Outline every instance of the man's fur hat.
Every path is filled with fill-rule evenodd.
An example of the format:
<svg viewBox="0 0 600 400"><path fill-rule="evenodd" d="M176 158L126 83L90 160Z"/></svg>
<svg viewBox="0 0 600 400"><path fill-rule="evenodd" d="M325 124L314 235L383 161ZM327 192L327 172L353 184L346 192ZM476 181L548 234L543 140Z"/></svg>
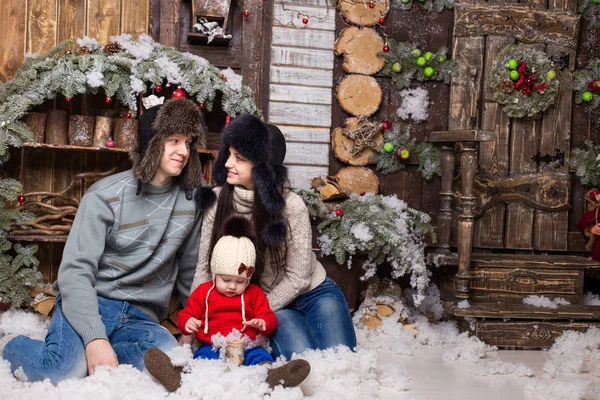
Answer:
<svg viewBox="0 0 600 400"><path fill-rule="evenodd" d="M205 136L206 129L202 115L197 104L188 99L170 99L165 104L153 107L145 111L139 118L138 131L138 149L130 152L130 158L133 163L133 175L140 181L146 183L151 181L159 167L166 139L173 134L182 134L191 137L192 143L190 148L191 152L187 163L180 176L173 178L183 189L188 190L199 187L202 181L202 167L196 149L197 144L204 146L206 141Z"/></svg>

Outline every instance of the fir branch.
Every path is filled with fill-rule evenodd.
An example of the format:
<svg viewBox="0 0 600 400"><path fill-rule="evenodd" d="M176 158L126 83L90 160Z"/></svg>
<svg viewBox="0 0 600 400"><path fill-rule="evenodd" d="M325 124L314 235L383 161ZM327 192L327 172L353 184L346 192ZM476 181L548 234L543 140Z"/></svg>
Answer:
<svg viewBox="0 0 600 400"><path fill-rule="evenodd" d="M321 198L321 195L316 191L312 189L292 189L296 194L301 197L308 209L311 219L316 219L324 217L326 210Z"/></svg>
<svg viewBox="0 0 600 400"><path fill-rule="evenodd" d="M434 12L440 13L447 9L454 9L455 0L420 0L418 1L423 7L423 8L429 12L436 11ZM407 11L411 9L414 2L414 0L392 0L391 8L398 9L403 11Z"/></svg>
<svg viewBox="0 0 600 400"><path fill-rule="evenodd" d="M596 109L600 104L600 86L597 85L600 83L600 59L596 58L588 61L587 66L583 69L574 71L573 76L572 90L575 92L575 103L578 104L583 104L582 103L591 109ZM591 101L587 102L583 100L583 92L591 92L593 96Z"/></svg>
<svg viewBox="0 0 600 400"><path fill-rule="evenodd" d="M585 140L586 149L575 148L571 151L570 162L570 167L575 170L575 174L580 180L582 184L596 187L600 186L600 170L599 165L600 145L594 145L592 141Z"/></svg>

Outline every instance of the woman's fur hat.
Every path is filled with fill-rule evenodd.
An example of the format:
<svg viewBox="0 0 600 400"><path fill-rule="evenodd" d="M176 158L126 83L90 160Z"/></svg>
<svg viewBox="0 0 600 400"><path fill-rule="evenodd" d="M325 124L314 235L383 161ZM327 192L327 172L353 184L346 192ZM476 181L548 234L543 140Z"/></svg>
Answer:
<svg viewBox="0 0 600 400"><path fill-rule="evenodd" d="M262 235L263 240L269 244L277 244L284 240L287 232L286 224L281 220L281 214L285 207L285 199L280 189L287 183L287 168L282 165L286 154L285 138L277 126L265 124L253 115L245 114L232 120L223 133L221 139L221 146L216 160L213 165L212 179L217 185L222 186L227 180L227 170L225 164L229 156L229 148L233 147L244 157L253 163L252 176L256 195L272 218L268 228ZM212 205L216 199L207 191L200 191L195 198L200 210L206 209Z"/></svg>
<svg viewBox="0 0 600 400"><path fill-rule="evenodd" d="M197 145L205 146L205 137L206 127L200 110L197 104L188 99L170 99L165 104L153 107L145 111L139 118L138 131L138 149L130 152L130 158L133 163L133 174L139 181L147 183L152 180L160 164L165 142L168 137L173 134L184 134L192 138L191 152L187 163L180 176L173 178L183 189L190 190L200 186L202 181L202 167L198 156L195 150Z"/></svg>

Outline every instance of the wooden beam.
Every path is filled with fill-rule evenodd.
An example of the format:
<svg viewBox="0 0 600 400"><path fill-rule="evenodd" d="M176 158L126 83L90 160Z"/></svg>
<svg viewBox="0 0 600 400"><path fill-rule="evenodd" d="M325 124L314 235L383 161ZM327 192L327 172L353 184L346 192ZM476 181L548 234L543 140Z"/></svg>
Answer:
<svg viewBox="0 0 600 400"><path fill-rule="evenodd" d="M180 34L179 29L180 15L179 13L181 0L160 0L160 13L159 32L160 44L172 47L179 49L179 38Z"/></svg>
<svg viewBox="0 0 600 400"><path fill-rule="evenodd" d="M514 304L473 304L471 307L463 309L459 308L454 308L454 315L464 317L495 318L502 319L506 318L513 319L535 319L580 320L600 320L600 309L596 306L574 305L562 305L555 309L534 306L516 303Z"/></svg>
<svg viewBox="0 0 600 400"><path fill-rule="evenodd" d="M5 0L0 2L0 18L2 18L2 23L0 23L0 36L3 39L0 43L0 82L6 82L13 78L15 72L21 65L24 56L26 43L27 9L27 4L22 0Z"/></svg>
<svg viewBox="0 0 600 400"><path fill-rule="evenodd" d="M122 0L121 23L121 33L128 33L136 37L144 33L149 33L150 5L151 0Z"/></svg>
<svg viewBox="0 0 600 400"><path fill-rule="evenodd" d="M242 49L241 76L243 76L244 82L252 91L255 102L260 105L263 59L263 12L264 4L263 0L244 0L244 9L252 11L248 17L243 18Z"/></svg>
<svg viewBox="0 0 600 400"><path fill-rule="evenodd" d="M58 43L71 39L82 38L86 33L86 23L87 19L86 10L86 0L59 0L58 31L57 39Z"/></svg>
<svg viewBox="0 0 600 400"><path fill-rule="evenodd" d="M32 53L43 53L48 51L56 45L57 35L57 2L54 0L32 0L30 3L30 8L28 20L28 41L27 52Z"/></svg>
<svg viewBox="0 0 600 400"><path fill-rule="evenodd" d="M455 14L454 37L474 37L490 35L512 36L521 41L532 43L545 43L568 47L575 49L579 32L580 16L558 11L552 11L542 10L520 4L514 4L509 7L505 5L480 5L456 4L454 9Z"/></svg>
<svg viewBox="0 0 600 400"><path fill-rule="evenodd" d="M436 143L467 142L484 142L493 141L497 138L494 132L490 131L472 129L470 130L462 130L440 131L431 132L428 137L428 141Z"/></svg>

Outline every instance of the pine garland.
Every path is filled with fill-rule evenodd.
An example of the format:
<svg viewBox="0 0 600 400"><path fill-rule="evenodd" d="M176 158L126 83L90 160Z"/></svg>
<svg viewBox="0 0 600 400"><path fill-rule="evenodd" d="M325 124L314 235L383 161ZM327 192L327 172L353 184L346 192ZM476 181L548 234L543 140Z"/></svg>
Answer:
<svg viewBox="0 0 600 400"><path fill-rule="evenodd" d="M429 52L422 52L416 45L403 42L398 42L393 39L389 39L387 43L390 52L379 52L378 56L384 58L385 64L382 73L392 77L392 81L397 85L398 91L410 86L413 78L421 82L426 81L442 81L446 84L449 84L452 76L456 74L457 70L457 65L456 61L447 59L447 48L442 48L435 53ZM427 69L430 68L433 70L433 75L426 77ZM419 61L423 65L416 65Z"/></svg>
<svg viewBox="0 0 600 400"><path fill-rule="evenodd" d="M86 52L65 52L72 44L72 40L61 43L45 55L28 55L13 79L0 87L0 157L3 157L9 146L18 146L31 139L28 127L20 121L32 107L61 95L71 98L79 94L97 93L102 89L107 97L115 97L132 112L132 116L136 116L138 97L153 85L180 85L190 97L203 104L208 111L212 110L213 103L218 93L222 94L221 107L224 112L232 116L247 113L261 116L253 100L251 89L242 84L242 78L230 69L222 71L212 66L203 58L158 44L149 35L141 35L136 41L128 33L110 38L112 51L108 52L94 39L86 37L77 41L81 48L86 48Z"/></svg>
<svg viewBox="0 0 600 400"><path fill-rule="evenodd" d="M418 158L419 162L419 170L425 180L431 179L434 173L440 175L440 160L441 154L440 149L430 143L426 142L417 143L416 138L411 137L409 127L401 124L394 124L391 130L384 132L384 143L383 148L373 154L369 162L375 165L376 169L384 174L389 174L405 168L405 160L401 160L397 152L403 148L409 151L410 155ZM386 152L386 145L389 150L391 145L391 151Z"/></svg>
<svg viewBox="0 0 600 400"><path fill-rule="evenodd" d="M326 211L325 207L321 199L321 195L316 191L312 189L298 189L296 188L292 190L301 197L308 209L310 217L314 220L321 218L325 215Z"/></svg>
<svg viewBox="0 0 600 400"><path fill-rule="evenodd" d="M499 52L493 62L489 80L490 87L492 91L494 100L501 104L504 112L511 118L521 118L526 117L539 118L544 111L556 102L559 88L559 82L556 76L557 72L545 53L530 45L519 45L508 45ZM519 75L518 80L511 80L510 74L517 71ZM509 69L509 60L516 60L517 66ZM555 74L552 79L550 74Z"/></svg>
<svg viewBox="0 0 600 400"><path fill-rule="evenodd" d="M573 74L573 82L572 89L576 92L575 99L576 104L585 104L591 109L596 109L600 104L600 59L595 58L590 60L584 69L576 70Z"/></svg>
<svg viewBox="0 0 600 400"><path fill-rule="evenodd" d="M455 0L417 0L422 5L424 9L430 12L434 11L438 13L442 12L446 9L454 9ZM412 0L392 0L391 8L398 9L403 11L407 11L411 9L414 1Z"/></svg>
<svg viewBox="0 0 600 400"><path fill-rule="evenodd" d="M318 225L319 236L318 241L323 255L334 255L338 264L352 266L352 256L358 254L367 255L362 267L366 271L361 279L367 279L377 274L377 266L387 261L392 267L392 279L411 273L411 285L417 292L415 300L418 304L422 298L423 293L429 282L430 272L427 268L424 254L425 244L424 237L429 234L435 242L435 236L429 215L408 207L404 201L398 199L395 195L383 196L368 193L361 196L354 194L347 200L340 203L337 211L326 215L325 220Z"/></svg>
<svg viewBox="0 0 600 400"><path fill-rule="evenodd" d="M13 244L6 238L13 224L29 217L29 216L14 209L5 209L1 207L0 212L0 302L7 304L14 308L18 308L30 304L32 299L29 293L31 287L42 285L42 277L37 268L39 262L35 257L38 247L34 245L28 246L23 246L19 244ZM7 201L13 201L17 199L18 194L22 192L22 185L14 179L1 179L0 184L0 201L2 205Z"/></svg>
<svg viewBox="0 0 600 400"><path fill-rule="evenodd" d="M570 158L570 167L575 170L575 174L580 180L583 185L587 185L595 187L600 187L600 170L599 165L600 149L600 145L594 145L592 141L587 140L585 141L586 149L576 148L572 150Z"/></svg>

